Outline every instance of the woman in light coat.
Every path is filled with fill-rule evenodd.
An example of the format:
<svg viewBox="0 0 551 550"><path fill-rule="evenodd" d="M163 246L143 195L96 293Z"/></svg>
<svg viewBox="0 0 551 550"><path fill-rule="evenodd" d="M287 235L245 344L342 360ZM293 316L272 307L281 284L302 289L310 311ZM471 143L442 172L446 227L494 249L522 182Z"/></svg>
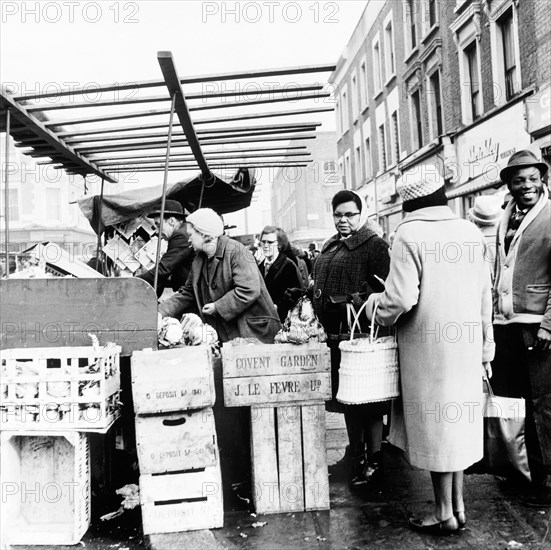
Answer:
<svg viewBox="0 0 551 550"><path fill-rule="evenodd" d="M466 521L462 490L463 470L483 457L483 408L482 377L494 355L491 322L491 291L490 274L484 259L484 240L477 228L456 216L448 206L442 180L435 167L426 166L417 173L404 174L399 188L404 210L409 213L397 228L391 251L391 265L384 292L370 296L367 308L372 316L376 304L375 321L382 326L397 325L403 411L397 415L398 406L393 408L390 441L405 450L412 465L430 471L435 495L435 512L419 520L410 520L411 527L422 532L443 535L451 534L464 526Z"/></svg>

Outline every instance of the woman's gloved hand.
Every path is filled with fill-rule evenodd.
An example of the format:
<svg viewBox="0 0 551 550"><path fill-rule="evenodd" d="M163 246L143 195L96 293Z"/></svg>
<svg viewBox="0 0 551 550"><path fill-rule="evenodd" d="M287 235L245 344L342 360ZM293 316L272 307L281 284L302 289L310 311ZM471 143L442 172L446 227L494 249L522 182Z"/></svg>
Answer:
<svg viewBox="0 0 551 550"><path fill-rule="evenodd" d="M299 288L288 288L284 293L284 297L288 304L290 304L292 308L296 305L300 298L307 295L307 291L303 289Z"/></svg>

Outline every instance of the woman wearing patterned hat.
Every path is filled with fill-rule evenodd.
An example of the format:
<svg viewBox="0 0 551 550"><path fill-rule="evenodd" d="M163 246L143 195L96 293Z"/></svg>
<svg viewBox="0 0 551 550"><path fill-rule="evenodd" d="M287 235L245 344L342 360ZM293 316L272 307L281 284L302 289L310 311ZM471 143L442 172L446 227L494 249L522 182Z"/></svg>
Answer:
<svg viewBox="0 0 551 550"><path fill-rule="evenodd" d="M384 292L370 296L367 309L372 317L376 303L375 321L384 327L396 324L399 353L402 399L393 410L389 441L404 450L411 465L430 471L435 499L435 510L421 519L410 519L410 527L423 533L445 535L458 531L466 522L463 494L463 470L483 457L483 399L482 388L483 364L489 373L494 351L491 328L491 291L490 274L483 256L484 244L483 236L473 224L456 216L447 204L443 180L435 166L425 166L404 175L398 187L407 215L398 226L391 251L391 265Z"/></svg>

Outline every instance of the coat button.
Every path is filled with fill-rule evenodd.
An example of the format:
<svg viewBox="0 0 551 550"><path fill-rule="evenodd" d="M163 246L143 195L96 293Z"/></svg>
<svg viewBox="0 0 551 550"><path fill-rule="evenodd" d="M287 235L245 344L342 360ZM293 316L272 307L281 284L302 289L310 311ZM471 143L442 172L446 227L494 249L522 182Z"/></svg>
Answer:
<svg viewBox="0 0 551 550"><path fill-rule="evenodd" d="M212 290L213 289L216 289L217 287L217 283L215 282L214 281L211 285Z"/></svg>
<svg viewBox="0 0 551 550"><path fill-rule="evenodd" d="M315 292L314 296L317 300L318 299L320 298L322 293L321 289L317 289Z"/></svg>

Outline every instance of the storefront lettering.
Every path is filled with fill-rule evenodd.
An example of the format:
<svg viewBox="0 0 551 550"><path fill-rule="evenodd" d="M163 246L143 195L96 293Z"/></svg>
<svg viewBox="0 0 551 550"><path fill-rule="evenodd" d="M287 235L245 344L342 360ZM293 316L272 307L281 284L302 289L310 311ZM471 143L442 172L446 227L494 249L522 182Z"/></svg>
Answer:
<svg viewBox="0 0 551 550"><path fill-rule="evenodd" d="M313 355L305 355L285 356L285 355L281 357L281 367L306 367L317 366L319 363L319 356Z"/></svg>
<svg viewBox="0 0 551 550"><path fill-rule="evenodd" d="M269 368L270 357L254 357L236 358L236 368L239 369L248 369L246 368L255 369L260 369Z"/></svg>
<svg viewBox="0 0 551 550"><path fill-rule="evenodd" d="M270 382L270 394L293 393L300 393L300 385L298 381L293 382L289 381L284 382Z"/></svg>
<svg viewBox="0 0 551 550"><path fill-rule="evenodd" d="M484 141L484 145L474 145L469 148L469 153L468 160L469 164L477 163L484 160L488 160L492 162L496 162L498 158L499 148L499 143L493 143L491 138Z"/></svg>
<svg viewBox="0 0 551 550"><path fill-rule="evenodd" d="M250 395L248 396L257 395L261 395L260 390L260 384L258 383L254 383L252 384L247 384L246 386L247 388L245 392L241 394L241 385L239 384L237 385L236 390L234 394L235 396Z"/></svg>

